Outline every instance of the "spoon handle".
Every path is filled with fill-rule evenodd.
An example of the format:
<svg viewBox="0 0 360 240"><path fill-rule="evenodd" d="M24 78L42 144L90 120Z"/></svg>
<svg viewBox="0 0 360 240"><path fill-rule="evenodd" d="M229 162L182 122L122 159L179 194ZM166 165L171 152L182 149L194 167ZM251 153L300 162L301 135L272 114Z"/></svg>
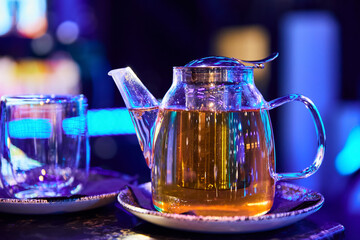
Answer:
<svg viewBox="0 0 360 240"><path fill-rule="evenodd" d="M254 67L257 68L264 68L264 63L269 62L275 59L279 56L279 53L277 52L275 52L273 53L269 56L263 59L259 60L241 60L241 59L238 61L245 63L249 63L254 64Z"/></svg>
<svg viewBox="0 0 360 240"><path fill-rule="evenodd" d="M272 53L270 56L269 56L263 59L259 60L242 60L240 59L241 62L249 63L258 64L269 62L273 60L279 56L279 53L277 52Z"/></svg>

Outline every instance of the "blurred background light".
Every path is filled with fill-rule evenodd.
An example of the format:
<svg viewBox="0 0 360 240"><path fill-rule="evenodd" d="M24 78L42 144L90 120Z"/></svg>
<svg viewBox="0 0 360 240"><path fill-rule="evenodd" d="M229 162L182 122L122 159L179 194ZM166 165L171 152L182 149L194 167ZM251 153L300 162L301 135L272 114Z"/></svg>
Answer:
<svg viewBox="0 0 360 240"><path fill-rule="evenodd" d="M358 170L360 169L360 126L357 126L351 131L343 149L337 156L335 161L335 165L338 172L343 175L347 175L352 174ZM360 207L360 202L359 205Z"/></svg>
<svg viewBox="0 0 360 240"><path fill-rule="evenodd" d="M340 63L340 51L339 28L337 21L330 12L322 11L296 11L288 13L284 16L281 22L281 53L279 59L281 63L280 84L279 85L280 95L299 92L308 97L314 102L317 107L326 127L334 108L335 104L339 95ZM313 121L305 107L301 104L288 104L281 108L280 117L278 124L281 126L280 131L281 138L277 149L281 149L280 160L284 159L284 170L296 172L308 167L313 162L317 147L316 134ZM318 189L330 187L332 185L320 180L325 176L331 174L337 174L332 159L332 166L327 168L323 167L314 175L308 178L297 181L300 184L313 189ZM324 165L326 165L326 159L329 149L327 149L325 156ZM331 129L326 128L326 131Z"/></svg>
<svg viewBox="0 0 360 240"><path fill-rule="evenodd" d="M357 179L357 183L356 181L355 183L349 194L349 196L347 204L347 211L352 215L359 215L360 213L360 179Z"/></svg>
<svg viewBox="0 0 360 240"><path fill-rule="evenodd" d="M117 144L113 137L109 136L104 136L102 137L97 137L95 141L92 149L96 155L102 159L111 159L116 156L117 151L118 149Z"/></svg>
<svg viewBox="0 0 360 240"><path fill-rule="evenodd" d="M130 134L135 134L135 130L131 119L127 109L125 108L119 108L115 109L106 109L88 110L88 127L89 135L92 136L113 135Z"/></svg>
<svg viewBox="0 0 360 240"><path fill-rule="evenodd" d="M74 43L77 39L79 35L79 27L77 23L72 21L65 21L59 25L56 31L56 35L59 41L60 42L64 44L70 44Z"/></svg>
<svg viewBox="0 0 360 240"><path fill-rule="evenodd" d="M88 110L88 130L90 136L117 135L135 134L135 129L127 109L125 108L120 108L116 109L104 109ZM19 139L39 137L40 138L49 138L52 133L51 123L49 119L23 119L19 120L10 121L9 128L9 135L14 138L21 138ZM78 134L80 131L85 129L83 125L84 124L83 119L76 117L68 118L63 121L63 129L66 134ZM111 140L105 138L105 142L110 142ZM105 144L100 142L97 144L101 146ZM105 155L102 152L101 155ZM113 150L108 153L110 154Z"/></svg>
<svg viewBox="0 0 360 240"><path fill-rule="evenodd" d="M29 138L48 138L51 136L52 132L52 125L49 119L32 119L28 118L30 119L26 119L14 120L9 122L9 137L14 138L24 139Z"/></svg>
<svg viewBox="0 0 360 240"><path fill-rule="evenodd" d="M0 3L0 36L3 35L7 34L10 30L12 26L12 17L11 12L12 14L11 7L11 1L9 0L1 0Z"/></svg>
<svg viewBox="0 0 360 240"><path fill-rule="evenodd" d="M234 58L248 60L255 60L262 59L270 55L270 37L268 31L263 27L259 25L249 25L251 26L246 26L228 27L221 29L216 35L214 42L214 46L215 54L219 56L233 57ZM254 77L256 85L261 89L266 87L268 83L270 70L270 65L267 64L265 68L258 71L254 71Z"/></svg>
<svg viewBox="0 0 360 240"><path fill-rule="evenodd" d="M20 34L25 37L30 38L38 38L46 32L48 24L47 19L46 11L47 11L47 0L23 0L17 2L18 6L18 10L17 29Z"/></svg>
<svg viewBox="0 0 360 240"><path fill-rule="evenodd" d="M26 58L20 59L16 61L9 57L0 57L0 69L1 73L0 84L0 96L5 95L28 94L79 94L81 86L80 79L80 71L79 66L73 59L66 55L56 56L52 58L45 59Z"/></svg>
<svg viewBox="0 0 360 240"><path fill-rule="evenodd" d="M53 38L50 34L46 33L40 37L32 40L31 45L31 47L34 53L38 55L45 55L49 53L53 49L54 43Z"/></svg>
<svg viewBox="0 0 360 240"><path fill-rule="evenodd" d="M63 120L62 125L65 134L70 135L75 135L84 134L86 129L85 127L86 119L86 118L77 116L79 117L70 117Z"/></svg>

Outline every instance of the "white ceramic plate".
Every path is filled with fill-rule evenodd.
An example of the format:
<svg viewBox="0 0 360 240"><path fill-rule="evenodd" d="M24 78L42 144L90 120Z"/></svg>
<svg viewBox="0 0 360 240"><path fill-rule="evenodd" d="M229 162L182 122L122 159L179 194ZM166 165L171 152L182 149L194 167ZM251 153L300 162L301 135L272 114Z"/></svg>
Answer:
<svg viewBox="0 0 360 240"><path fill-rule="evenodd" d="M135 179L126 175L123 175L117 172L110 171L97 168L93 168L90 172L88 183L83 192L78 195L73 196L69 198L64 197L60 198L32 199L16 199L3 197L0 197L0 212L6 213L23 214L48 214L67 213L88 210L103 206L115 201L118 194L123 187L128 184L131 184Z"/></svg>
<svg viewBox="0 0 360 240"><path fill-rule="evenodd" d="M290 225L306 217L320 209L324 202L324 198L321 194L293 184L285 183L278 183L276 189L277 197L287 202L295 201L299 202L303 201L307 203L306 207L299 207L299 210L285 211L278 211L275 213L271 213L256 217L237 216L235 217L219 217L211 216L207 217L181 214L162 213L154 210L151 210L140 207L131 190L127 189L122 190L118 196L118 201L127 211L144 220L157 225L174 229L200 232L217 233L245 233L272 230ZM147 183L139 186L145 195L151 196L151 184Z"/></svg>

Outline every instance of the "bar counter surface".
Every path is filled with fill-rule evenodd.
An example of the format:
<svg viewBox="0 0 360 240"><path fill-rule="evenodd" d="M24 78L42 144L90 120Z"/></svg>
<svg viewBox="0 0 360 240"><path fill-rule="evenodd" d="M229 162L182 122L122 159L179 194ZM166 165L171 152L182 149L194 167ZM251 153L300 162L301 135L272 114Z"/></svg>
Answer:
<svg viewBox="0 0 360 240"><path fill-rule="evenodd" d="M160 227L143 221L127 212L117 203L113 203L104 207L83 212L63 214L41 215L32 215L0 214L0 239L48 239L52 240L61 239L145 239L166 239L164 240L186 239L247 239L251 240L256 239L345 239L344 228L341 224L334 222L329 222L325 219L321 217L321 210L313 215L292 225L277 230L248 234L211 234L180 231Z"/></svg>

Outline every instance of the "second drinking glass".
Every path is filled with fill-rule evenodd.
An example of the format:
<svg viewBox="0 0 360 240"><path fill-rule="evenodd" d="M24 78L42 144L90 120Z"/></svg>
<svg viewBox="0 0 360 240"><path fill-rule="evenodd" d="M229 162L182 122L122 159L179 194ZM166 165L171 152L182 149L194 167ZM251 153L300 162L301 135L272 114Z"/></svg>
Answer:
<svg viewBox="0 0 360 240"><path fill-rule="evenodd" d="M87 180L89 168L89 144L87 126L87 99L82 95L73 96L41 95L27 95L23 96L6 96L1 98L1 174L2 186L10 197L25 198L67 196L75 194L82 190Z"/></svg>

